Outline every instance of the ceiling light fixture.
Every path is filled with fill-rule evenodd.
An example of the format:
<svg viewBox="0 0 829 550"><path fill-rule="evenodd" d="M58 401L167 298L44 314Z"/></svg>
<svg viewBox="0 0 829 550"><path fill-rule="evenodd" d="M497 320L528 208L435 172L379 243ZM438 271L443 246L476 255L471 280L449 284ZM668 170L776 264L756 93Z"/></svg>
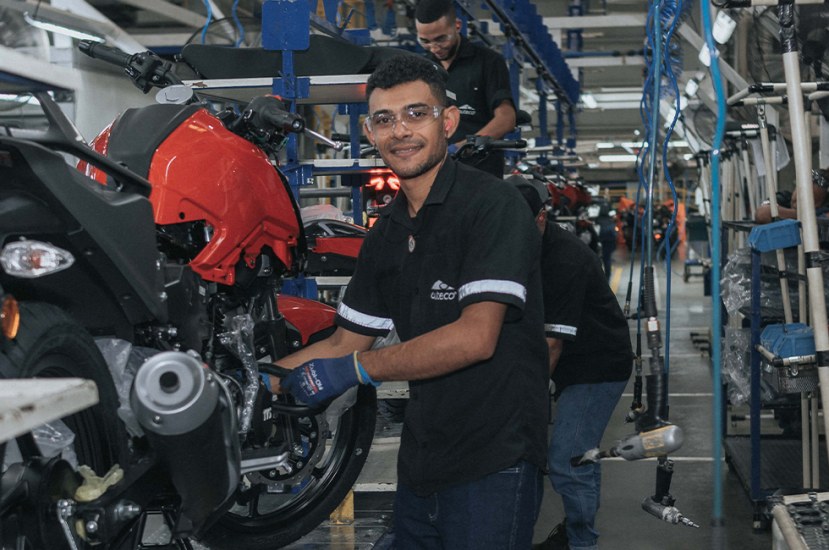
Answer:
<svg viewBox="0 0 829 550"><path fill-rule="evenodd" d="M82 40L88 40L103 43L106 41L103 37L87 32L43 20L30 16L28 12L23 13L24 20L30 25L36 28Z"/></svg>
<svg viewBox="0 0 829 550"><path fill-rule="evenodd" d="M594 109L598 108L598 104L595 98L592 94L588 92L589 93L582 93L580 97L581 101L585 107L585 108L590 109Z"/></svg>
<svg viewBox="0 0 829 550"><path fill-rule="evenodd" d="M598 159L601 162L606 162L610 163L614 162L627 163L632 163L637 161L637 155L627 154L611 154L609 155L599 155Z"/></svg>

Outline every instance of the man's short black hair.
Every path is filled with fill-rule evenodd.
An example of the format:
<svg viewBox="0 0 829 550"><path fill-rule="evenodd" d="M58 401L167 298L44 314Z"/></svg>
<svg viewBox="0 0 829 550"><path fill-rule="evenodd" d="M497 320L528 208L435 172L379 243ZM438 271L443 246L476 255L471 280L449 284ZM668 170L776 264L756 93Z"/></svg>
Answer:
<svg viewBox="0 0 829 550"><path fill-rule="evenodd" d="M538 215L545 206L549 203L551 198L547 187L542 183L533 179L527 179L519 175L512 175L504 180L504 182L517 188L524 198L533 216Z"/></svg>
<svg viewBox="0 0 829 550"><path fill-rule="evenodd" d="M416 21L425 24L432 23L444 17L448 17L453 21L456 17L456 12L454 4L454 0L420 0L417 5L415 11L415 17Z"/></svg>
<svg viewBox="0 0 829 550"><path fill-rule="evenodd" d="M424 57L411 55L391 57L380 64L370 76L367 82L366 93L367 101L375 89L389 89L402 84L418 81L424 81L430 88L432 93L441 105L445 107L448 103L446 88L448 73L441 67Z"/></svg>

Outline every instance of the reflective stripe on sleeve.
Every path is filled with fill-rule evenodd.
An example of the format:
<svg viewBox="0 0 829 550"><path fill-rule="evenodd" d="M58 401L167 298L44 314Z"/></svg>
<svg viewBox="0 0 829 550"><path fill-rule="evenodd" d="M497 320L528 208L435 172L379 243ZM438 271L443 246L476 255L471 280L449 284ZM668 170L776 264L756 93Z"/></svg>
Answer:
<svg viewBox="0 0 829 550"><path fill-rule="evenodd" d="M460 287L458 297L460 301L466 297L474 294L489 293L489 292L512 295L518 297L522 302L526 300L526 288L522 285L513 281L488 279L470 282Z"/></svg>
<svg viewBox="0 0 829 550"><path fill-rule="evenodd" d="M343 318L358 325L368 328L382 330L391 330L394 326L392 319L368 315L351 308L341 302L338 307L337 313Z"/></svg>
<svg viewBox="0 0 829 550"><path fill-rule="evenodd" d="M565 325L557 324L545 324L544 327L546 333L553 332L573 336L577 336L577 327Z"/></svg>

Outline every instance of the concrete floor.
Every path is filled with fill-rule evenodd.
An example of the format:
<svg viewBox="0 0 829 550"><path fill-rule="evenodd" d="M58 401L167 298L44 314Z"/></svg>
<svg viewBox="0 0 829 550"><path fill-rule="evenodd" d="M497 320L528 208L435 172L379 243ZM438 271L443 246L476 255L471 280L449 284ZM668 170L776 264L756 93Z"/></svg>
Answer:
<svg viewBox="0 0 829 550"><path fill-rule="evenodd" d="M709 333L711 300L703 295L703 280L694 276L685 284L682 279L682 261L674 261L671 285L670 340L664 343L667 322L664 298L667 285L664 264L657 267L659 315L663 333L663 353L669 348L670 387L670 420L683 428L686 443L672 457L675 463L671 492L680 511L701 527L697 528L667 524L641 510L641 501L654 492L656 461L627 462L620 459L608 459L603 464L602 506L599 515L600 547L604 550L696 550L714 548L733 550L772 548L772 536L769 530L754 531L753 504L737 476L723 463L723 528L712 528L713 463L712 458L712 382L708 356L691 343L690 332ZM393 548L393 536L390 531L399 427L379 418L376 439L365 468L355 488L356 521L350 526L333 526L328 522L288 548L295 549L336 549ZM545 480L545 494L539 519L535 528L534 541L539 543L564 516L560 499ZM633 386L631 381L604 436L602 448L606 448L632 431L632 425L624 423L624 416L630 406ZM627 288L629 263L618 257L611 282L622 302ZM748 433L748 421L729 421L732 415L747 413L747 407L728 408L728 433ZM775 433L776 427L772 420L764 418L764 433ZM384 384L380 389L393 395L398 386ZM778 467L800 469L799 453L796 462ZM636 323L631 321L631 336L635 339Z"/></svg>

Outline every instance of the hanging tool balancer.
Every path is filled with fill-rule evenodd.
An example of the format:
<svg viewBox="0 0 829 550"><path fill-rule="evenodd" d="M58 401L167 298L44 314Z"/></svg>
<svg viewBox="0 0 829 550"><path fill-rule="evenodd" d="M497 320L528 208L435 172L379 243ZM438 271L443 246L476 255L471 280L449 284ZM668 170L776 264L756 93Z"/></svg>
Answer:
<svg viewBox="0 0 829 550"><path fill-rule="evenodd" d="M651 457L658 457L655 494L644 498L642 506L645 511L669 523L676 524L681 523L694 527L700 527L679 512L674 505L675 500L669 492L674 463L666 456L681 447L684 439L681 428L667 421L666 388L663 359L661 355L661 335L655 299L653 266L646 266L644 273L644 292L641 298L646 325L648 347L652 353L649 360L650 374L646 375L647 395L647 408L639 409L636 421L636 433L625 438L608 450L591 449L581 456L572 458L571 463L574 467L594 463L606 457L621 457L630 461Z"/></svg>

